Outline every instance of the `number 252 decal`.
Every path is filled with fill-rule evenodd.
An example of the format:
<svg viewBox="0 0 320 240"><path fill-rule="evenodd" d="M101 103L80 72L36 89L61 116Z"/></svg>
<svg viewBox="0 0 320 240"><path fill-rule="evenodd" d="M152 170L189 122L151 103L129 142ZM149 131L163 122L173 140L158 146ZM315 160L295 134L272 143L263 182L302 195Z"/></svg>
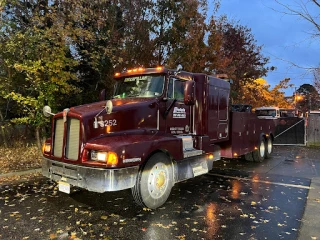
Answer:
<svg viewBox="0 0 320 240"><path fill-rule="evenodd" d="M104 126L116 126L117 124L117 120L115 119L111 119L113 120L105 120L104 122Z"/></svg>

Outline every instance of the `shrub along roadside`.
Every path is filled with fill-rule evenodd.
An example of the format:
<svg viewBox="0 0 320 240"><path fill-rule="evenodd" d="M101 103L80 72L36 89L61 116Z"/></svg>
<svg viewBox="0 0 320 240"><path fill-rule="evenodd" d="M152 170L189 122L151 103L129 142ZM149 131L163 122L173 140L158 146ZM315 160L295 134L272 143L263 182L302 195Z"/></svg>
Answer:
<svg viewBox="0 0 320 240"><path fill-rule="evenodd" d="M12 172L28 170L41 167L41 154L38 149L36 145L26 147L26 146L5 147L1 146L0 149L0 174L2 174Z"/></svg>

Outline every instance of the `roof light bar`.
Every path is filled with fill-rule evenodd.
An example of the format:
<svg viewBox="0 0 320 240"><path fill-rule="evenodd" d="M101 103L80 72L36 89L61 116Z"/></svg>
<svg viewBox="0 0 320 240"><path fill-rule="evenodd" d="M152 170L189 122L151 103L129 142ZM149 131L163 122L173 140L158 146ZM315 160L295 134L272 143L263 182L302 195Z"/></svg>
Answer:
<svg viewBox="0 0 320 240"><path fill-rule="evenodd" d="M139 68L128 69L128 70L123 72L123 73L127 72L125 73L134 73L143 72L147 70L143 67L137 67ZM159 66L155 68L157 72L158 71L162 71L164 68L163 66ZM113 75L116 77L122 76L121 75L121 73L119 72L117 72Z"/></svg>

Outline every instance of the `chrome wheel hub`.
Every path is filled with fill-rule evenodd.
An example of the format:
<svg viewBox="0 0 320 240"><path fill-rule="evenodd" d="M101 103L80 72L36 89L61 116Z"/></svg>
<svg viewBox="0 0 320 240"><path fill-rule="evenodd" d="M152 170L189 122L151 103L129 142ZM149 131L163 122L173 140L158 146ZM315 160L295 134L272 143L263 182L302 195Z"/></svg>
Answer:
<svg viewBox="0 0 320 240"><path fill-rule="evenodd" d="M149 173L148 180L148 190L150 195L154 198L160 198L165 192L168 186L168 181L169 181L168 177L169 175L169 168L163 163L156 163L152 168Z"/></svg>

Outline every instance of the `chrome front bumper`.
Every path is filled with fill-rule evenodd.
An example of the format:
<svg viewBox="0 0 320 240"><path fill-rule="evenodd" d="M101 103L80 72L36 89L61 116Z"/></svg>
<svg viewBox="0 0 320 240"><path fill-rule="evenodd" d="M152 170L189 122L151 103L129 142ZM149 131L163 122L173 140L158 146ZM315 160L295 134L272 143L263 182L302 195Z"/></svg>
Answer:
<svg viewBox="0 0 320 240"><path fill-rule="evenodd" d="M135 185L137 174L138 174L139 166L117 169L111 169L97 168L87 167L76 165L68 164L61 162L53 161L47 158L43 158L42 169L42 174L47 177L55 181L61 181L66 182L74 186L86 189L90 191L102 193L103 192L112 191L116 191L131 188Z"/></svg>

